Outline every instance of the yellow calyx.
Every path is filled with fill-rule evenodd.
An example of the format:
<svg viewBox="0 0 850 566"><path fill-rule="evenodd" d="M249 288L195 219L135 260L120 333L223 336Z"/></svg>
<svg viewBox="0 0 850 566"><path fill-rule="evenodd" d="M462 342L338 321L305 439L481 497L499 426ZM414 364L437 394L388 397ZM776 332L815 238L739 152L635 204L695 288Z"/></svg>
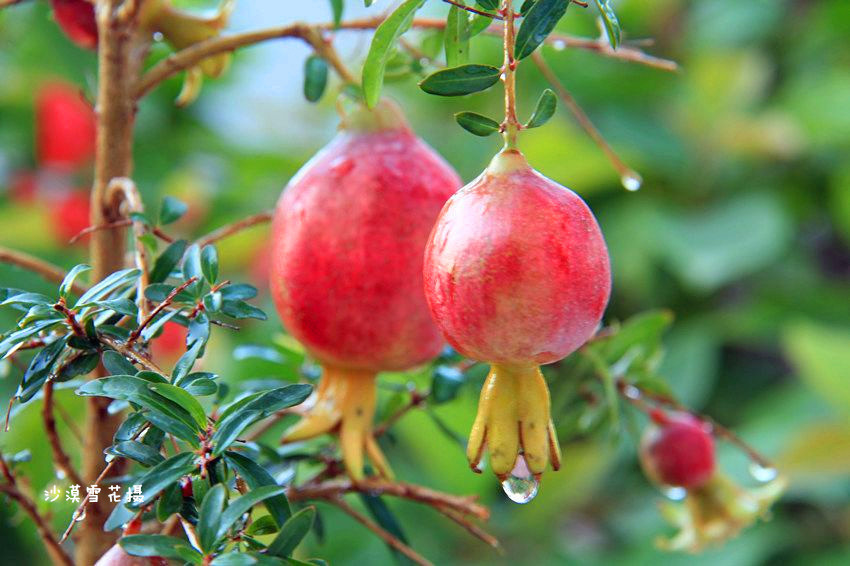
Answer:
<svg viewBox="0 0 850 566"><path fill-rule="evenodd" d="M482 388L477 415L471 431L467 449L467 457L472 468L477 471L485 449L489 450L491 468L500 480L504 480L514 468L519 454L524 456L528 470L538 478L546 468L547 461L555 471L560 467L561 455L556 433L550 415L550 400L548 388L538 366L510 366L494 364Z"/></svg>
<svg viewBox="0 0 850 566"><path fill-rule="evenodd" d="M389 479L394 476L373 435L373 421L376 401L375 372L331 367L326 367L310 407L304 417L284 434L282 443L304 440L328 433L338 433L345 468L352 480L357 481L363 479L364 451L379 474Z"/></svg>

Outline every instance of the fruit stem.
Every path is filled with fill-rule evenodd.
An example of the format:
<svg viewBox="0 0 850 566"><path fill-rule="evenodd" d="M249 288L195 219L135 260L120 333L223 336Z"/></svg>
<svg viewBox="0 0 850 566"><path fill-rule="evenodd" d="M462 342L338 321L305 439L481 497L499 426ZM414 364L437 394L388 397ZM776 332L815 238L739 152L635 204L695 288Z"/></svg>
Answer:
<svg viewBox="0 0 850 566"><path fill-rule="evenodd" d="M515 17L512 0L504 0L500 12L504 22L503 44L504 48L504 61L502 79L504 83L505 99L505 117L502 127L503 136L505 143L505 149L517 149L517 133L521 128L516 115L516 84L515 75L518 62L514 58L515 33L514 22Z"/></svg>

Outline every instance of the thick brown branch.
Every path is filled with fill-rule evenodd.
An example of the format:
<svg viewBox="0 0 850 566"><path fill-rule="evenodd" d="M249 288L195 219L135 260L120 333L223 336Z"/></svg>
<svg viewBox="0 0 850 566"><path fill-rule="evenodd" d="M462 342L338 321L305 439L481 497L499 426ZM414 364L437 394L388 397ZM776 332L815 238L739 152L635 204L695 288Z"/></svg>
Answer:
<svg viewBox="0 0 850 566"><path fill-rule="evenodd" d="M63 448L56 426L54 414L54 383L52 379L48 379L45 383L43 390L44 397L43 402L42 415L48 441L51 447L54 462L56 467L74 484L84 487L85 483L73 465L70 458Z"/></svg>
<svg viewBox="0 0 850 566"><path fill-rule="evenodd" d="M44 543L47 552L54 565L63 566L73 566L73 561L53 535L47 520L40 514L34 502L18 488L16 479L12 471L8 466L0 452L0 467L5 483L0 484L0 492L6 495L17 503L20 507L32 520L40 537Z"/></svg>
<svg viewBox="0 0 850 566"><path fill-rule="evenodd" d="M268 222L273 218L273 211L264 211L223 226L204 236L197 240L197 245L201 248L207 245L213 244L220 240L231 236L251 227Z"/></svg>
<svg viewBox="0 0 850 566"><path fill-rule="evenodd" d="M432 563L423 557L395 536L381 527L376 523L349 505L341 497L329 499L327 500L336 506L374 533L388 545L403 554L415 563L421 566L432 566Z"/></svg>
<svg viewBox="0 0 850 566"><path fill-rule="evenodd" d="M67 273L61 268L24 252L19 251L0 246L0 262L11 264L33 272L39 275L47 281L58 284L62 282ZM73 291L78 295L84 293L86 289L85 285L75 281Z"/></svg>

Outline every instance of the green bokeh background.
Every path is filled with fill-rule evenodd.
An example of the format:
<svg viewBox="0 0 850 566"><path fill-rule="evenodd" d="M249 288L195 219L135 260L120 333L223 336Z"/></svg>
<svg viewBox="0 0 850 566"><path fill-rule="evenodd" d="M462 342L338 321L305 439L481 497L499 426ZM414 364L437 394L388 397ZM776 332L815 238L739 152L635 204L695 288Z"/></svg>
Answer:
<svg viewBox="0 0 850 566"><path fill-rule="evenodd" d="M413 546L438 564L845 564L850 562L850 161L850 5L844 0L700 0L615 1L627 38L655 37L651 52L680 62L681 72L670 73L608 59L584 51L544 49L547 60L615 148L645 178L642 190L628 194L603 156L562 106L549 125L522 135L521 145L534 167L585 197L599 218L613 257L614 293L606 320L622 320L648 309L665 308L676 313L659 371L683 401L727 424L781 465L792 485L768 522L750 529L724 547L698 556L662 554L652 546L655 536L668 532L656 507L661 495L640 475L629 431L615 439L605 431L564 441L564 470L546 474L537 500L524 507L507 502L493 477L469 473L461 448L442 433L423 412L411 414L398 425L388 454L399 477L455 493L478 493L493 511L488 527L504 542L504 554L497 554L426 507L390 500ZM173 79L142 103L136 137L136 181L154 211L162 195L173 194L189 202L196 220L178 226L187 235L199 235L221 224L272 206L288 178L333 134L334 98L330 93L312 111L297 95L300 79L289 81L273 111L245 103L237 97L252 80L273 99L280 82L250 69L263 67L257 52L238 53L230 74L206 85L200 102L186 111L172 107L180 82ZM5 196L12 172L34 168L33 98L39 85L58 76L91 93L95 75L95 56L68 43L50 18L47 3L39 1L0 11L0 244L36 253L66 268L85 259L84 248L58 245L43 207L14 204ZM440 99L420 93L412 79L390 83L387 90L403 104L415 129L470 181L498 148L498 140L470 137L453 122L452 113L468 109L499 116L500 89L462 99ZM300 357L290 349L274 314L268 322L250 324L238 334L218 331L204 363L233 383L261 378L296 379ZM383 544L333 507L320 504L325 542L310 534L303 555L322 556L334 564L391 564L394 560ZM17 414L10 433L0 434L4 453L30 448L34 460L22 467L35 494L55 482L36 404ZM5 501L0 508L2 563L40 564L46 561L29 520ZM260 269L268 229L262 226L220 244L224 275L249 282ZM465 436L474 415L478 390L467 386L457 400L433 409L452 429ZM210 99L227 106L221 113L267 123L279 135L268 141L223 134L218 114ZM527 116L545 83L530 63L520 69L520 113ZM233 358L238 344L278 345L285 364ZM49 292L53 287L18 269L0 265L0 284ZM560 31L595 35L593 11L571 7ZM287 2L287 20L246 22L253 28L299 19L303 10L327 20L330 9ZM300 77L303 58L293 58L292 43L276 43L270 48L290 75ZM725 445L720 455L728 471L747 484L746 461ZM473 60L496 63L499 43L483 37L474 43ZM6 363L0 381L0 407L14 391L21 371ZM41 502L59 530L70 516L71 506ZM69 391L61 391L58 403L81 416L82 403ZM250 1L255 14L278 2ZM441 15L446 7L432 0L431 12ZM290 130L290 116L298 116L300 130ZM273 313L267 294L260 294L264 308ZM404 383L404 376L389 376L387 382ZM78 180L83 187L91 176L83 171ZM5 329L13 319L0 313Z"/></svg>

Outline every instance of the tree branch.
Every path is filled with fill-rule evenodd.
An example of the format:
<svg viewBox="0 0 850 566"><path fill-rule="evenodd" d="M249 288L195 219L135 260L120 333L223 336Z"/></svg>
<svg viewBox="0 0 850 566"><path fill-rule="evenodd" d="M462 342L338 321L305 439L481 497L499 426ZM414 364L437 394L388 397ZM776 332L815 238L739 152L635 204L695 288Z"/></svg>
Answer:
<svg viewBox="0 0 850 566"><path fill-rule="evenodd" d="M35 273L39 275L46 280L53 283L60 284L68 273L61 268L27 253L0 246L0 262L11 264ZM73 288L74 293L80 295L85 292L86 288L83 284L75 282Z"/></svg>
<svg viewBox="0 0 850 566"><path fill-rule="evenodd" d="M374 533L388 545L403 554L415 563L421 566L433 566L433 564L415 551L395 536L381 527L376 523L352 507L340 497L327 499L327 501L335 505L350 516Z"/></svg>
<svg viewBox="0 0 850 566"><path fill-rule="evenodd" d="M74 484L81 486L86 485L82 478L73 465L70 458L63 448L56 427L56 423L54 415L54 380L48 379L45 383L43 390L44 399L43 400L42 415L47 436L52 452L54 462L57 468L64 473L67 478Z"/></svg>
<svg viewBox="0 0 850 566"><path fill-rule="evenodd" d="M264 211L223 226L198 239L196 242L200 249L207 245L213 244L222 239L229 237L253 226L271 221L273 215L273 211Z"/></svg>
<svg viewBox="0 0 850 566"><path fill-rule="evenodd" d="M47 521L39 512L34 502L27 496L19 490L15 476L0 452L0 469L6 482L0 485L0 491L16 502L32 520L36 527L38 533L44 543L48 554L52 562L58 566L75 566L70 556L61 546L54 536Z"/></svg>

